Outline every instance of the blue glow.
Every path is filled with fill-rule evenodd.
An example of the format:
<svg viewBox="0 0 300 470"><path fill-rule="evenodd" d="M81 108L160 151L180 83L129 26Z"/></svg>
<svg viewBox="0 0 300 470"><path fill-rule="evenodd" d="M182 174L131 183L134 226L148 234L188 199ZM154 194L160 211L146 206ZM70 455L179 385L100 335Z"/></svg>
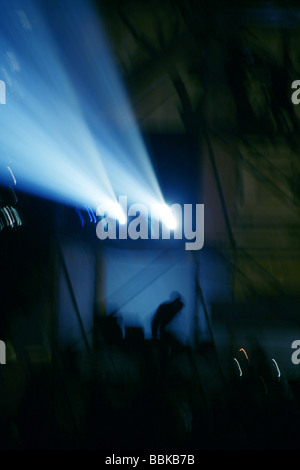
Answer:
<svg viewBox="0 0 300 470"><path fill-rule="evenodd" d="M78 209L76 209L76 211L80 219L82 227L84 226L84 220L80 210Z"/></svg>
<svg viewBox="0 0 300 470"><path fill-rule="evenodd" d="M5 170L0 169L0 182L7 182L8 169L17 188L38 195L82 208L89 207L93 213L100 203L109 204L116 203L118 195L126 194L129 201L165 203L143 142L106 38L96 13L87 1L76 1L76 9L72 1L54 2L55 6L41 2L15 0L1 5L0 32L0 77L6 84L6 104L0 107L1 132L0 142L3 159L7 161ZM125 223L123 215L116 209L121 223Z"/></svg>

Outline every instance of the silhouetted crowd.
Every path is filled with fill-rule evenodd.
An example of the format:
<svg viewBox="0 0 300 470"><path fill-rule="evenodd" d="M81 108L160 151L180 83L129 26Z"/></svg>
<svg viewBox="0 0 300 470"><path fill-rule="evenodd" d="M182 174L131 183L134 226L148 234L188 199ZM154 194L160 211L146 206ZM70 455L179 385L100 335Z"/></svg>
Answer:
<svg viewBox="0 0 300 470"><path fill-rule="evenodd" d="M116 314L95 317L93 349L86 354L70 353L61 356L53 355L51 366L36 366L14 362L14 374L10 376L10 388L4 373L13 369L1 369L1 448L27 449L54 448L120 450L180 450L297 449L300 435L299 422L300 389L298 382L290 383L267 356L259 343L254 339L249 350L231 351L231 361L227 372L221 367L213 344L201 344L197 348L181 343L171 332L169 325L182 310L183 300L177 294L158 308L152 320L152 338L145 339L143 329L138 327L125 327L125 335L120 324L120 317ZM7 390L13 391L15 395L7 394Z"/></svg>

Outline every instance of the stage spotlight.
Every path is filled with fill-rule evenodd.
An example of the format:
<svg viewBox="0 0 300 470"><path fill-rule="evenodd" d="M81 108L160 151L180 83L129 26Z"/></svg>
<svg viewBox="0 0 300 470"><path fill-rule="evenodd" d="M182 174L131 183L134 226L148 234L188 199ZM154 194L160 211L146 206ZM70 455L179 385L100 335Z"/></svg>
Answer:
<svg viewBox="0 0 300 470"><path fill-rule="evenodd" d="M175 230L177 226L177 222L175 217L172 211L168 205L166 204L162 204L160 207L160 214L162 222L163 223L171 230Z"/></svg>
<svg viewBox="0 0 300 470"><path fill-rule="evenodd" d="M107 212L108 216L118 221L120 223L119 224L123 225L127 223L127 216L124 212L123 208L121 206L118 202L105 202L107 203L100 204L97 209L97 215L103 216Z"/></svg>
<svg viewBox="0 0 300 470"><path fill-rule="evenodd" d="M114 210L116 214L116 217L119 223L122 225L126 224L127 220L127 218L120 205L121 204L116 203L115 205L114 203Z"/></svg>
<svg viewBox="0 0 300 470"><path fill-rule="evenodd" d="M116 194L125 194L132 203L136 201L144 204L163 203L164 199L149 156L103 27L89 0L77 0L75 9L72 0L55 2L55 9L39 1L17 0L18 8L12 7L10 2L1 4L0 27L0 46L4 52L0 57L0 70L7 82L7 100L0 113L1 141L5 164L0 166L0 183L14 187L22 191L86 210L90 221L96 223L94 213L98 202L113 204L109 211L114 219L122 225L127 224L127 211L116 200ZM173 229L175 225L171 214L166 210L163 215L167 226ZM5 211L1 215L10 222L11 213ZM82 224L82 214L78 212Z"/></svg>

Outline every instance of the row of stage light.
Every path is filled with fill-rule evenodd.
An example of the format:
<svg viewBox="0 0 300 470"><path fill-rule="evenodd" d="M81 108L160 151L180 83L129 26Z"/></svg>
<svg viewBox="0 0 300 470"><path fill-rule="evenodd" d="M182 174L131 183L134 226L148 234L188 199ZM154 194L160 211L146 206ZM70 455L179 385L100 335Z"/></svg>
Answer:
<svg viewBox="0 0 300 470"><path fill-rule="evenodd" d="M108 206L111 215L122 223L126 223L126 215L121 210L118 200L119 195L125 195L131 203L138 202L147 206L160 204L167 220L174 224L166 205L153 168L138 127L106 36L99 18L92 6L85 0L62 0L53 2L14 0L1 4L0 31L0 78L6 85L6 103L0 106L0 148L2 156L2 165L0 171L0 184L9 184L9 167L20 190L82 209L89 207L95 213L100 203Z"/></svg>

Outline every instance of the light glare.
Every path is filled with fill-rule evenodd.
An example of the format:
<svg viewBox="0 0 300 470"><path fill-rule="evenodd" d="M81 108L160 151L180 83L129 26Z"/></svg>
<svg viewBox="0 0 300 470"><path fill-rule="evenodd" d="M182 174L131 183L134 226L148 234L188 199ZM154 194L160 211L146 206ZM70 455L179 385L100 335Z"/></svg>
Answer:
<svg viewBox="0 0 300 470"><path fill-rule="evenodd" d="M173 213L170 208L167 204L162 204L160 210L162 222L166 224L167 227L171 230L175 230L177 226L177 222Z"/></svg>

